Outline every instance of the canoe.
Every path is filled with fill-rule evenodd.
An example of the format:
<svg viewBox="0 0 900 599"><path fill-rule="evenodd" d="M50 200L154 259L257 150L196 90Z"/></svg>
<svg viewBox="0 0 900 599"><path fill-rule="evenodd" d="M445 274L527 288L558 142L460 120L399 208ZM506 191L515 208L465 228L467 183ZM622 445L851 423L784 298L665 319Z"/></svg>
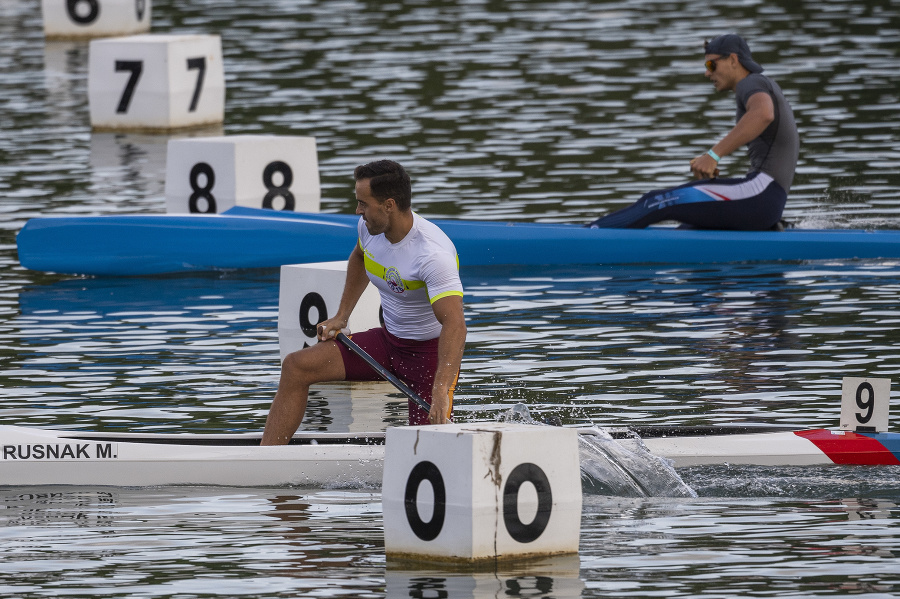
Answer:
<svg viewBox="0 0 900 599"><path fill-rule="evenodd" d="M346 259L356 241L358 216L350 215L299 213L235 207L219 215L113 215L82 217L42 217L29 220L16 236L21 265L33 270L66 274L129 276L183 272L278 267L285 264L311 263ZM627 264L712 263L803 260L900 258L900 231L827 230L747 231L703 231L658 227L643 229L590 229L581 225L433 219L455 243L462 266L519 265L602 265Z"/></svg>
<svg viewBox="0 0 900 599"><path fill-rule="evenodd" d="M193 485L243 486L380 487L384 458L385 433L297 433L289 446L260 447L260 433L206 434L117 433L51 430L5 425L0 427L0 485L85 485L132 486ZM900 433L859 433L824 430L790 431L772 427L710 427L637 427L607 431L624 445L635 450L641 442L654 455L672 460L675 467L727 464L785 466L831 465L900 465ZM609 440L608 436L600 429L579 429L579 433Z"/></svg>

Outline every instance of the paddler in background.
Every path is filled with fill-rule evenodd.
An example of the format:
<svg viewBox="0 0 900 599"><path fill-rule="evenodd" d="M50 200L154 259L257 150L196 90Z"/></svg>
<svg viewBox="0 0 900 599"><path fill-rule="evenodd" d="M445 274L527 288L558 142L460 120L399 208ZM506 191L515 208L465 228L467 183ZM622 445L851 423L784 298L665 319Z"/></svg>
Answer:
<svg viewBox="0 0 900 599"><path fill-rule="evenodd" d="M737 34L730 33L718 36L705 44L705 75L719 92L734 91L737 107L735 127L708 151L690 160L690 169L698 180L678 187L649 192L632 205L602 217L590 224L591 228L641 228L665 220L679 221L689 228L739 230L758 230L781 229L780 220L794 175L799 152L799 136L791 108L779 86L762 73L763 67L753 61L747 42ZM747 144L751 170L745 177L717 179L719 160Z"/></svg>
<svg viewBox="0 0 900 599"><path fill-rule="evenodd" d="M349 316L370 281L379 289L385 326L352 335L352 340L431 405L428 412L409 401L409 422L414 425L448 423L451 415L453 392L461 365L466 335L463 307L463 290L459 274L457 253L451 241L437 226L411 211L411 185L409 176L401 165L393 161L381 160L357 167L354 172L359 236L348 262L345 286L337 313L317 326L318 344L290 353L284 360L278 389L268 415L262 441L263 445L287 444L299 426L305 413L310 385L319 382L347 380L381 380L367 363L333 338L347 327Z"/></svg>

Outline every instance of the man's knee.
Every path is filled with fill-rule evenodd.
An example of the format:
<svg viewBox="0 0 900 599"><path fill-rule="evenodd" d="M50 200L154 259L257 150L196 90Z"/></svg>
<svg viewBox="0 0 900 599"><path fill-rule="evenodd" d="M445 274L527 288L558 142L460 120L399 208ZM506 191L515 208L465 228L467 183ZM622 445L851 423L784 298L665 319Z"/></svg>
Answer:
<svg viewBox="0 0 900 599"><path fill-rule="evenodd" d="M320 346L314 346L305 348L289 353L282 362L282 378L288 377L292 382L307 385L317 382L332 380L341 380L343 371L343 364L338 350L331 352Z"/></svg>
<svg viewBox="0 0 900 599"><path fill-rule="evenodd" d="M308 350L312 348L303 348L287 355L283 361L282 366L282 378L287 377L296 383L305 383L309 384L312 380L314 373L314 365Z"/></svg>

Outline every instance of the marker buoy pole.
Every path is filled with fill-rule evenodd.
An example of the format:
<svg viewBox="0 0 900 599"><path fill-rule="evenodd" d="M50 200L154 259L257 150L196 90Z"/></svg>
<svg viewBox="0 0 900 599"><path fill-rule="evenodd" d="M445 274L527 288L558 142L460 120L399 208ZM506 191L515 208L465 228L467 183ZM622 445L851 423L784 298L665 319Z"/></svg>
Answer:
<svg viewBox="0 0 900 599"><path fill-rule="evenodd" d="M477 423L388 428L382 493L384 508L385 542L387 555L406 559L472 561L555 555L577 553L579 541L582 497L577 433L574 429L501 423Z"/></svg>

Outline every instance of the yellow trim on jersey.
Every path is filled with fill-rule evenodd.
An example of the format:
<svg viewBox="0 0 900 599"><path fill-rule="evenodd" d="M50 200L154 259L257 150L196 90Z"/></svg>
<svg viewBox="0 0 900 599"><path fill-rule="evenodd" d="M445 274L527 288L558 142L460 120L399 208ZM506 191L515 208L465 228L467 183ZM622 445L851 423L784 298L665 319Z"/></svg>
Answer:
<svg viewBox="0 0 900 599"><path fill-rule="evenodd" d="M358 239L358 244L363 253L364 259L365 270L374 276L386 281L386 275L387 269L382 265L375 261L362 246L361 239ZM401 279L405 289L410 290L422 289L425 285L424 281L417 281ZM444 297L452 295L464 296L462 291L448 291L430 299L430 304ZM457 253L456 258L457 269L459 270L459 258Z"/></svg>
<svg viewBox="0 0 900 599"><path fill-rule="evenodd" d="M374 276L383 280L387 280L386 277L387 269L382 265L373 260L367 252L363 251L364 255L365 270ZM413 281L402 279L401 280L405 289L410 290L420 289L426 286L424 281Z"/></svg>
<svg viewBox="0 0 900 599"><path fill-rule="evenodd" d="M459 291L450 291L439 294L433 298L430 298L430 303L433 304L440 299L450 296L458 296L463 297L463 292Z"/></svg>

